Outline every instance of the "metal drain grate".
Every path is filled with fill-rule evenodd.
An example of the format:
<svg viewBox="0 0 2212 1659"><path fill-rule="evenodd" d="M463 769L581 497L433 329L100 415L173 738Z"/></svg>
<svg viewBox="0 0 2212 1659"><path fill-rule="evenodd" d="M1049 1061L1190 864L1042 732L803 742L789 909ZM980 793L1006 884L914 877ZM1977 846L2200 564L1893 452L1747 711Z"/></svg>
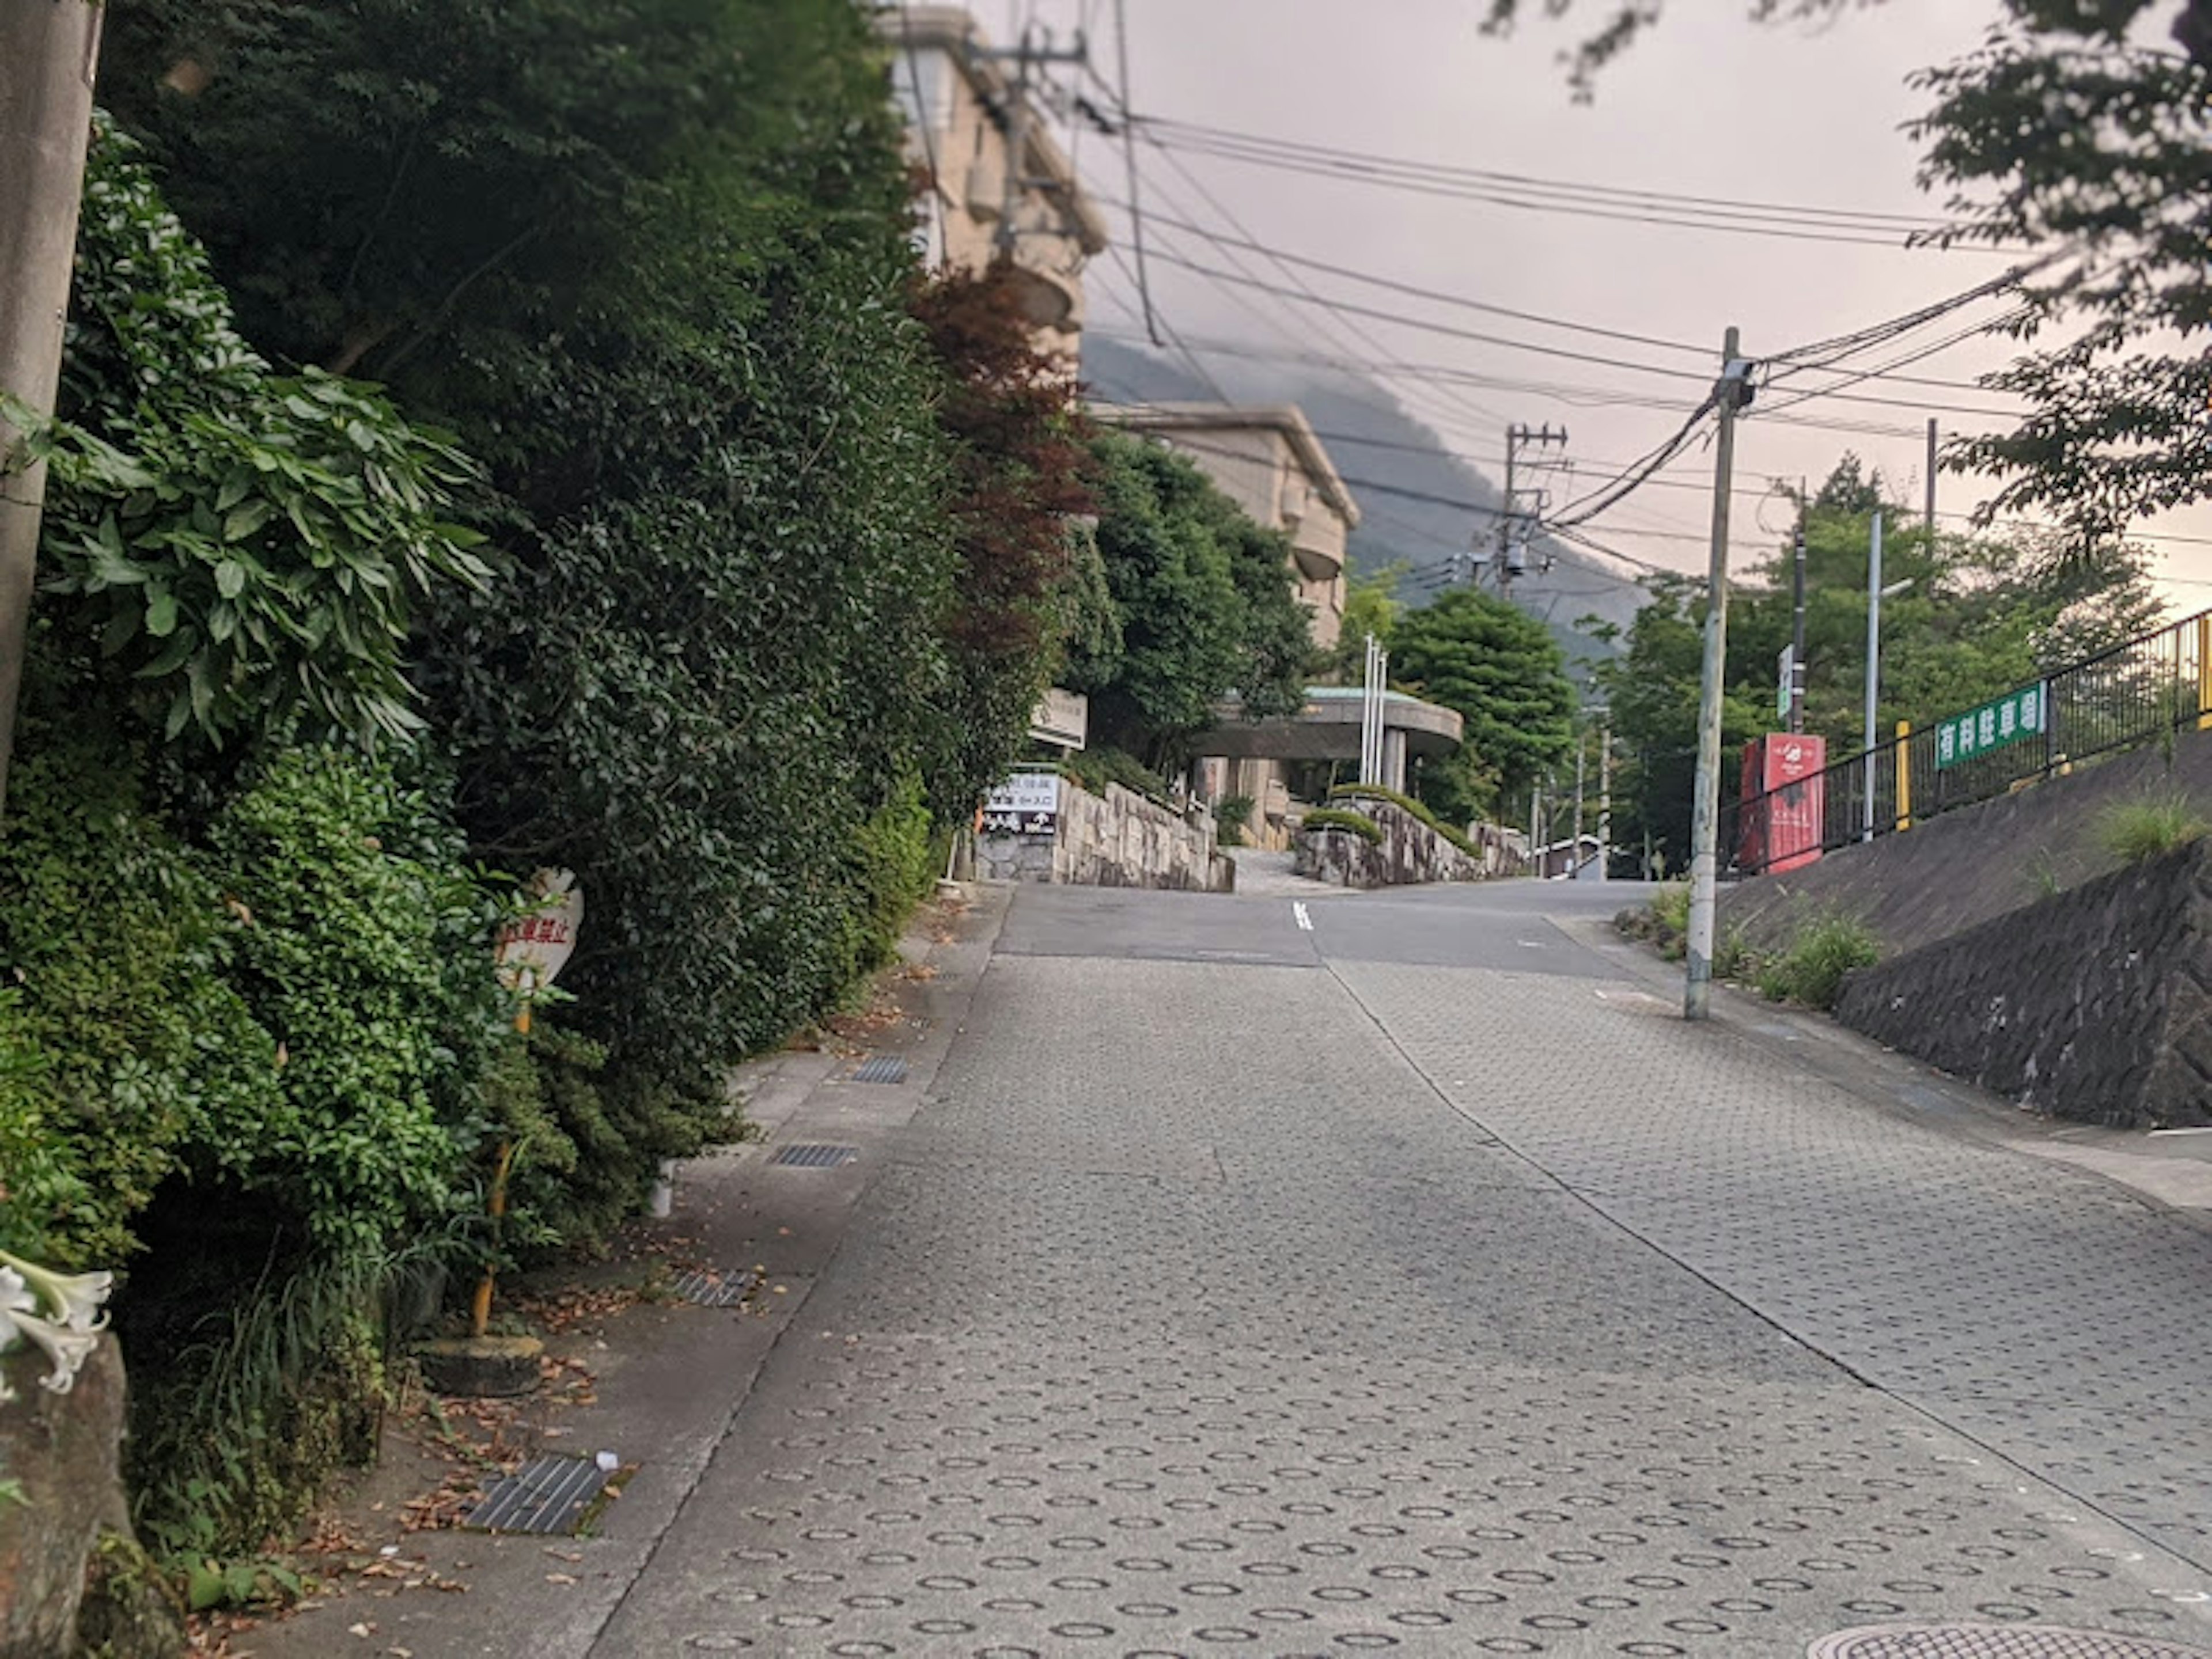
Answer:
<svg viewBox="0 0 2212 1659"><path fill-rule="evenodd" d="M671 1287L674 1295L685 1301L701 1306L729 1307L743 1304L755 1284L752 1275L736 1272L720 1273L710 1270L692 1269L676 1279Z"/></svg>
<svg viewBox="0 0 2212 1659"><path fill-rule="evenodd" d="M2202 1648L2128 1634L2029 1626L1944 1625L1866 1626L1822 1638L1808 1650L1808 1659L2212 1659Z"/></svg>
<svg viewBox="0 0 2212 1659"><path fill-rule="evenodd" d="M483 1498L462 1518L464 1527L496 1532L564 1534L573 1531L588 1506L605 1486L611 1473L589 1458L551 1456L537 1459L514 1474L491 1482Z"/></svg>
<svg viewBox="0 0 2212 1659"><path fill-rule="evenodd" d="M858 1149L851 1146L810 1144L795 1144L784 1146L769 1160L773 1164L808 1168L830 1168L842 1165L858 1158Z"/></svg>
<svg viewBox="0 0 2212 1659"><path fill-rule="evenodd" d="M908 1073L908 1062L903 1058L894 1056L877 1056L864 1062L852 1073L851 1080L857 1083L899 1084L905 1080Z"/></svg>

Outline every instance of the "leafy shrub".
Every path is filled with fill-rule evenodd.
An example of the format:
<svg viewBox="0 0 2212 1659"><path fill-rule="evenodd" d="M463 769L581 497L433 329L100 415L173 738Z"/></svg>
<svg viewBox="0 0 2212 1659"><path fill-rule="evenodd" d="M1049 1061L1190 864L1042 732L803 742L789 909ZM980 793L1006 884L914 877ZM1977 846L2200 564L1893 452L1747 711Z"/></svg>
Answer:
<svg viewBox="0 0 2212 1659"><path fill-rule="evenodd" d="M1305 812L1300 825L1301 833L1326 830L1347 831L1370 844L1379 844L1382 839L1382 830L1370 818L1356 811L1328 808L1319 808Z"/></svg>
<svg viewBox="0 0 2212 1659"><path fill-rule="evenodd" d="M2097 835L2103 848L2124 866L2149 860L2203 836L2211 829L2185 790L2176 787L2160 792L2148 792L2135 799L2116 802L2103 810L2097 821Z"/></svg>
<svg viewBox="0 0 2212 1659"><path fill-rule="evenodd" d="M1062 764L1061 770L1090 793L1103 795L1106 785L1112 783L1164 805L1170 800L1171 792L1164 777L1125 750L1109 746L1071 754Z"/></svg>
<svg viewBox="0 0 2212 1659"><path fill-rule="evenodd" d="M1850 971L1873 964L1880 957L1879 940L1859 918L1837 912L1812 918L1798 929L1787 949L1759 963L1754 970L1757 988L1771 1000L1795 1002L1819 1009L1832 1009L1844 977Z"/></svg>
<svg viewBox="0 0 2212 1659"><path fill-rule="evenodd" d="M1329 793L1329 799L1355 801L1364 799L1385 801L1401 809L1468 856L1480 859L1480 852L1463 832L1438 819L1430 807L1418 799L1379 785L1356 783L1335 786Z"/></svg>
<svg viewBox="0 0 2212 1659"><path fill-rule="evenodd" d="M132 1221L179 1164L230 1134L249 1146L278 1098L276 1047L230 978L238 925L213 880L145 809L142 763L89 709L76 709L66 728L48 708L52 690L34 675L17 740L0 862L0 1246L75 1269L124 1266L138 1249Z"/></svg>
<svg viewBox="0 0 2212 1659"><path fill-rule="evenodd" d="M51 463L43 544L46 593L70 605L69 629L91 638L169 738L191 729L218 742L301 726L310 733L392 738L420 726L402 664L410 601L444 582L482 586L489 572L471 550L483 538L447 520L453 495L472 481L471 464L444 438L409 426L378 392L312 368L296 378L276 375L233 331L228 299L208 272L205 255L167 210L133 144L101 120L88 167L65 420L33 425L30 450Z"/></svg>
<svg viewBox="0 0 2212 1659"><path fill-rule="evenodd" d="M505 1003L489 969L498 902L465 868L461 837L423 793L403 787L388 767L330 749L297 749L277 757L211 826L212 868L244 923L234 939L239 980L258 1018L278 1045L278 1099L252 1120L210 1121L208 1153L220 1173L285 1206L318 1245L341 1253L372 1251L449 1216L463 1203L468 1158L482 1133L480 1082L508 1027Z"/></svg>
<svg viewBox="0 0 2212 1659"><path fill-rule="evenodd" d="M1243 846L1245 835L1256 801L1250 796L1239 795L1228 797L1217 803L1214 808L1218 844L1226 847Z"/></svg>

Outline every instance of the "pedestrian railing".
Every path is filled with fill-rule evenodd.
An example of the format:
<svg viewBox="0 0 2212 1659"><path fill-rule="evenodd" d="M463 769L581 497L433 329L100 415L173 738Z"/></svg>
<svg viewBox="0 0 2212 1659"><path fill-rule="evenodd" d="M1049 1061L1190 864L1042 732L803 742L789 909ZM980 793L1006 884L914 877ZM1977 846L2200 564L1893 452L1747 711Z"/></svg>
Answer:
<svg viewBox="0 0 2212 1659"><path fill-rule="evenodd" d="M1984 703L1917 729L1901 721L1896 737L1802 779L1723 805L1721 842L1723 862L1741 875L1793 866L1824 851L1910 828L1915 822L1996 796L2102 755L2160 739L2179 726L2212 727L2212 611L2136 638Z"/></svg>

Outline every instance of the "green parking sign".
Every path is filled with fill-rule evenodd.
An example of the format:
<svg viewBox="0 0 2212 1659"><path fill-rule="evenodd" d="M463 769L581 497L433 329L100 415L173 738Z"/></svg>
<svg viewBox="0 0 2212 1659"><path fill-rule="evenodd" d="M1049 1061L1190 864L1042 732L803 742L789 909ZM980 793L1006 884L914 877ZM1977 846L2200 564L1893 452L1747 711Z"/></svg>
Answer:
<svg viewBox="0 0 2212 1659"><path fill-rule="evenodd" d="M1939 769L1954 766L2044 732L2048 712L2046 688L2041 684L2019 689L1969 712L1942 720L1937 726L1936 760Z"/></svg>

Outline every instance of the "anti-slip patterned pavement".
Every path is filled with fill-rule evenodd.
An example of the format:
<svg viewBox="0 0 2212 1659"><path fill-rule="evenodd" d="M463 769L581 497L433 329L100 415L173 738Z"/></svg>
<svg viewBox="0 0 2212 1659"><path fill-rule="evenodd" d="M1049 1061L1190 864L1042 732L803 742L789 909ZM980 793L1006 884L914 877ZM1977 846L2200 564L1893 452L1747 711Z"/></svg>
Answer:
<svg viewBox="0 0 2212 1659"><path fill-rule="evenodd" d="M1437 1097L1328 972L1311 968L1002 956L896 1162L867 1193L842 1251L775 1354L709 1472L594 1650L600 1655L1316 1653L1795 1656L1821 1634L1898 1618L2033 1620L2201 1639L2200 1574L1835 1367L1529 1167ZM1642 1112L1666 1066L1628 1016L1577 1044L1568 1073L1624 1112ZM1747 1097L1767 1085L1753 1058L1733 1050L1719 1062ZM1571 1117L1558 1081L1529 1109ZM1415 998L1381 981L1364 988L1390 1006ZM1492 1046L1520 1041L1480 1016Z"/></svg>
<svg viewBox="0 0 2212 1659"><path fill-rule="evenodd" d="M2088 1176L2007 1152L1954 1139L1872 1108L1793 1064L1787 1054L1671 1018L1666 1006L1613 984L1561 989L1556 979L1340 963L1342 979L1456 1103L1620 1221L1850 1368L2057 1482L2212 1571L2212 1430L2203 1408L2203 1381L2212 1374L2212 1237Z"/></svg>

